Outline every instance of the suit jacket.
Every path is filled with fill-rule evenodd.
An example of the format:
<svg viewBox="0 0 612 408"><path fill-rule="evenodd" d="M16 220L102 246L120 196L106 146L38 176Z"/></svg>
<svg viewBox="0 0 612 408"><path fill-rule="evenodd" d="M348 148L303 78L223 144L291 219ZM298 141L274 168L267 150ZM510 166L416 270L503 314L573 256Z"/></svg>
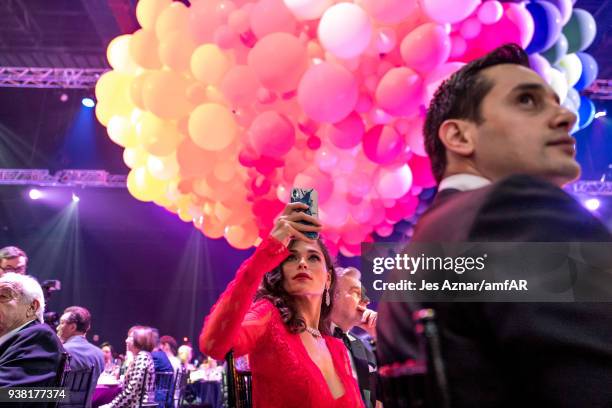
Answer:
<svg viewBox="0 0 612 408"><path fill-rule="evenodd" d="M79 370L88 369L93 366L93 371L90 389L90 395L87 407L91 407L91 399L93 396L93 392L96 386L98 378L104 369L104 357L102 351L97 347L87 341L85 337L81 336L73 336L64 343L64 348L71 355L70 364L71 370Z"/></svg>
<svg viewBox="0 0 612 408"><path fill-rule="evenodd" d="M351 348L350 350L357 373L359 387L362 398L368 408L376 407L377 387L378 383L377 378L377 368L376 357L369 347L365 344L363 340L358 337L350 335L349 337Z"/></svg>
<svg viewBox="0 0 612 408"><path fill-rule="evenodd" d="M49 387L56 386L55 381L61 358L61 354L64 350L58 337L47 325L32 321L0 345L0 388L15 387ZM41 403L23 403L21 404L11 404L12 408L39 407Z"/></svg>
<svg viewBox="0 0 612 408"><path fill-rule="evenodd" d="M612 303L574 303L442 303L421 305L436 309L442 353L448 378L451 407L504 407L524 406L569 407L612 407ZM575 241L612 242L612 237L607 228L564 191L551 184L530 176L517 175L472 191L442 190L417 226L412 240L424 242L512 242L562 242ZM379 306L378 339L379 364L384 365L418 357L419 351L411 316L414 304L387 302Z"/></svg>

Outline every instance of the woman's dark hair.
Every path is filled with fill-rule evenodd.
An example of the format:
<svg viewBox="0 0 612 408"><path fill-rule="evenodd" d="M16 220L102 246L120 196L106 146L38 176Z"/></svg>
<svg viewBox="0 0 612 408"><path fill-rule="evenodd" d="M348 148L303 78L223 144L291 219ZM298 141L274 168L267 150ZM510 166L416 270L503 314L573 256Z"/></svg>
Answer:
<svg viewBox="0 0 612 408"><path fill-rule="evenodd" d="M302 317L298 314L296 305L294 299L283 287L284 280L282 270L285 261L271 271L265 274L263 281L256 293L255 300L266 299L272 302L279 311L284 322L287 326L290 332L295 334L300 333L306 330L306 323ZM317 242L323 255L327 271L330 275L331 283L328 291L330 302L329 306L325 304L325 294L322 299L321 311L318 330L324 334L331 335L330 329L331 325L330 317L333 304L333 293L335 292L336 278L334 267L334 262L323 242L319 239ZM297 241L293 239L287 248L291 249Z"/></svg>
<svg viewBox="0 0 612 408"><path fill-rule="evenodd" d="M527 54L522 48L515 44L507 44L494 50L480 58L472 61L457 71L448 79L443 82L436 91L431 101L427 112L423 130L426 150L431 162L432 172L436 180L440 183L447 165L446 150L438 135L439 129L443 122L449 119L464 119L479 124L483 121L481 114L481 105L484 98L494 86L492 82L482 75L481 71L487 68L502 64L516 64L530 68Z"/></svg>

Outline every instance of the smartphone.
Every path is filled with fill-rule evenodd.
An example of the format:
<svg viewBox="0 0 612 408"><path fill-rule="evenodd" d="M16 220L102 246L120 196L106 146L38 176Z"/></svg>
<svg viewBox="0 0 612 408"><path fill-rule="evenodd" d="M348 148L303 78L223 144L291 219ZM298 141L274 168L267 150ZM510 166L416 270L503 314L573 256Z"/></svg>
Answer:
<svg viewBox="0 0 612 408"><path fill-rule="evenodd" d="M291 191L290 202L301 202L309 206L308 210L304 210L306 213L314 217L318 218L318 195L316 190L311 188L311 189L296 188L294 187ZM303 233L309 238L315 240L319 238L319 233L312 231L308 231ZM313 225L305 221L299 221L304 224Z"/></svg>

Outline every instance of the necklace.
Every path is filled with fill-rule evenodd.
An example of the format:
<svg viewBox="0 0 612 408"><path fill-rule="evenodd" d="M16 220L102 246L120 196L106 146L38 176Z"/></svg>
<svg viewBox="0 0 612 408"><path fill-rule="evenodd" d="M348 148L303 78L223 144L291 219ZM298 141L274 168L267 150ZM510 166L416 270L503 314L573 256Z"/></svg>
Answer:
<svg viewBox="0 0 612 408"><path fill-rule="evenodd" d="M315 338L321 338L322 336L320 331L316 329L310 327L306 327L305 330L309 333Z"/></svg>

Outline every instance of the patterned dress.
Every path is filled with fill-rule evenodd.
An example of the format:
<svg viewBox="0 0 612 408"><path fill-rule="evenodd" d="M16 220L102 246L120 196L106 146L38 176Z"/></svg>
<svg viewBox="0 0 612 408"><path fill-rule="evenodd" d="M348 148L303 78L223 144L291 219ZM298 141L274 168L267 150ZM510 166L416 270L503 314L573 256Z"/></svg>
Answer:
<svg viewBox="0 0 612 408"><path fill-rule="evenodd" d="M101 406L104 408L134 408L139 407L140 397L143 392L143 385L146 372L146 383L142 402L154 402L154 394L155 372L153 360L150 353L146 351L140 351L132 363L128 368L124 382L124 386L121 392L115 397L111 403Z"/></svg>

